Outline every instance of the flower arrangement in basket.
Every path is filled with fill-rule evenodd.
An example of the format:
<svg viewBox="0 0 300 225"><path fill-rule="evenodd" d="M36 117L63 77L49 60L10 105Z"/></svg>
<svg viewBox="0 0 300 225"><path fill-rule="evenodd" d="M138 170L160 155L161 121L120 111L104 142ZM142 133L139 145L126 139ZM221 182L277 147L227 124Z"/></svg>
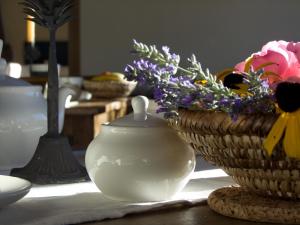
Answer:
<svg viewBox="0 0 300 225"><path fill-rule="evenodd" d="M260 51L253 54L243 62L237 64L234 68L225 70L215 75L211 74L209 70L204 71L194 55L188 59L189 66L184 68L180 66L180 55L171 53L169 47L163 47L159 51L155 45L150 46L134 41L133 52L138 57L131 65L127 65L125 72L127 79L154 86L154 97L159 106L158 112L163 112L171 124L186 141L205 159L223 168L237 183L251 191L262 195L296 199L300 199L300 43L281 41L273 41L266 44Z"/></svg>

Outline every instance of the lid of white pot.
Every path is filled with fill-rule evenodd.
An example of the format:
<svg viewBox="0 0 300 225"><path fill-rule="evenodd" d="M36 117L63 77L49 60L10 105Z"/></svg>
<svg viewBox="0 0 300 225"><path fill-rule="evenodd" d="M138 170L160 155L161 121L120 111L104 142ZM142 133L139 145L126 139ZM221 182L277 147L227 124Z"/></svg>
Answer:
<svg viewBox="0 0 300 225"><path fill-rule="evenodd" d="M7 63L5 59L1 58L2 50L3 46L3 42L0 38L0 87L15 86L31 86L30 84L20 79L13 78L8 76L7 71Z"/></svg>
<svg viewBox="0 0 300 225"><path fill-rule="evenodd" d="M165 120L159 118L151 115L152 114L147 113L147 110L149 105L149 101L147 97L143 96L138 96L133 98L131 102L132 106L134 112L122 118L116 120L107 125L109 126L124 127L142 127L140 128L147 127L166 127L168 126Z"/></svg>

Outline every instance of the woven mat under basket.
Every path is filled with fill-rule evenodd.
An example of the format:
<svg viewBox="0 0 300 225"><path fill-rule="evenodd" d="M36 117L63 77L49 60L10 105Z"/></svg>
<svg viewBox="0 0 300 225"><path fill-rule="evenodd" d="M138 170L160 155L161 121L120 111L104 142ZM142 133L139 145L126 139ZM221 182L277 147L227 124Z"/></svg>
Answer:
<svg viewBox="0 0 300 225"><path fill-rule="evenodd" d="M258 222L267 222L289 224L300 224L300 201L283 200L276 198L270 198L259 196L242 188L236 187L225 187L217 190L211 193L208 199L208 203L211 209L223 215L236 218Z"/></svg>

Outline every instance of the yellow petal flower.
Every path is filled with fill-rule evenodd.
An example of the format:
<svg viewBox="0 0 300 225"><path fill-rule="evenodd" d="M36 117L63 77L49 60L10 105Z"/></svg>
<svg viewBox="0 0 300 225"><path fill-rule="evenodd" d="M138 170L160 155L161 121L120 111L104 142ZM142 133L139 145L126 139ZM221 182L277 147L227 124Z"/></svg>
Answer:
<svg viewBox="0 0 300 225"><path fill-rule="evenodd" d="M208 81L206 80L199 80L194 83L198 84L203 85L207 84Z"/></svg>
<svg viewBox="0 0 300 225"><path fill-rule="evenodd" d="M240 94L247 94L247 95L251 93L248 92L249 86L250 85L242 83L240 84L236 84L234 85L240 88L238 89L233 89L234 92Z"/></svg>
<svg viewBox="0 0 300 225"><path fill-rule="evenodd" d="M268 63L264 63L257 67L256 70L257 71L264 68L264 67L276 64L277 63L270 62L266 62Z"/></svg>
<svg viewBox="0 0 300 225"><path fill-rule="evenodd" d="M298 111L290 113L286 112L282 113L273 126L270 132L265 140L263 144L269 155L271 155L275 147L282 137L283 137L283 144L284 150L286 154L288 157L300 159L300 110L298 110Z"/></svg>
<svg viewBox="0 0 300 225"><path fill-rule="evenodd" d="M274 148L281 138L286 128L289 117L289 113L282 113L274 124L266 139L265 139L263 144L269 155L271 155L273 151Z"/></svg>
<svg viewBox="0 0 300 225"><path fill-rule="evenodd" d="M292 158L296 158L300 159L300 112L299 110L296 112L290 113L289 118L287 123L286 128L285 136L283 142L284 149L287 155L288 156Z"/></svg>
<svg viewBox="0 0 300 225"><path fill-rule="evenodd" d="M253 56L248 57L245 61L246 63L245 62L244 72L249 73L250 71L253 60Z"/></svg>

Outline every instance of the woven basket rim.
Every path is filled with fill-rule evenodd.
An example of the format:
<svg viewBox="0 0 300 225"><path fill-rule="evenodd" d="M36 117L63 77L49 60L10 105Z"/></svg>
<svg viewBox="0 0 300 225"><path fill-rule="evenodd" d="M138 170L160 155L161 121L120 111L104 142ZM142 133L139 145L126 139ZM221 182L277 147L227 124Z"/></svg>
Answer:
<svg viewBox="0 0 300 225"><path fill-rule="evenodd" d="M222 111L212 110L198 109L194 109L182 108L182 107L178 109L179 116L180 114L185 112L200 113L217 114L221 114L226 115L230 117L230 114L226 112ZM236 115L241 116L272 116L277 117L281 114L277 113L268 112L262 113L264 112L257 113L258 112L254 113L239 113Z"/></svg>
<svg viewBox="0 0 300 225"><path fill-rule="evenodd" d="M255 135L261 137L266 137L269 133L273 125L278 118L279 115L274 113L266 113L240 114L234 119L226 112L213 111L205 110L193 110L180 108L178 112L179 113L178 117L169 120L170 124L174 127L178 127L181 131L201 132L204 134L212 134L223 135L227 134L238 135Z"/></svg>

